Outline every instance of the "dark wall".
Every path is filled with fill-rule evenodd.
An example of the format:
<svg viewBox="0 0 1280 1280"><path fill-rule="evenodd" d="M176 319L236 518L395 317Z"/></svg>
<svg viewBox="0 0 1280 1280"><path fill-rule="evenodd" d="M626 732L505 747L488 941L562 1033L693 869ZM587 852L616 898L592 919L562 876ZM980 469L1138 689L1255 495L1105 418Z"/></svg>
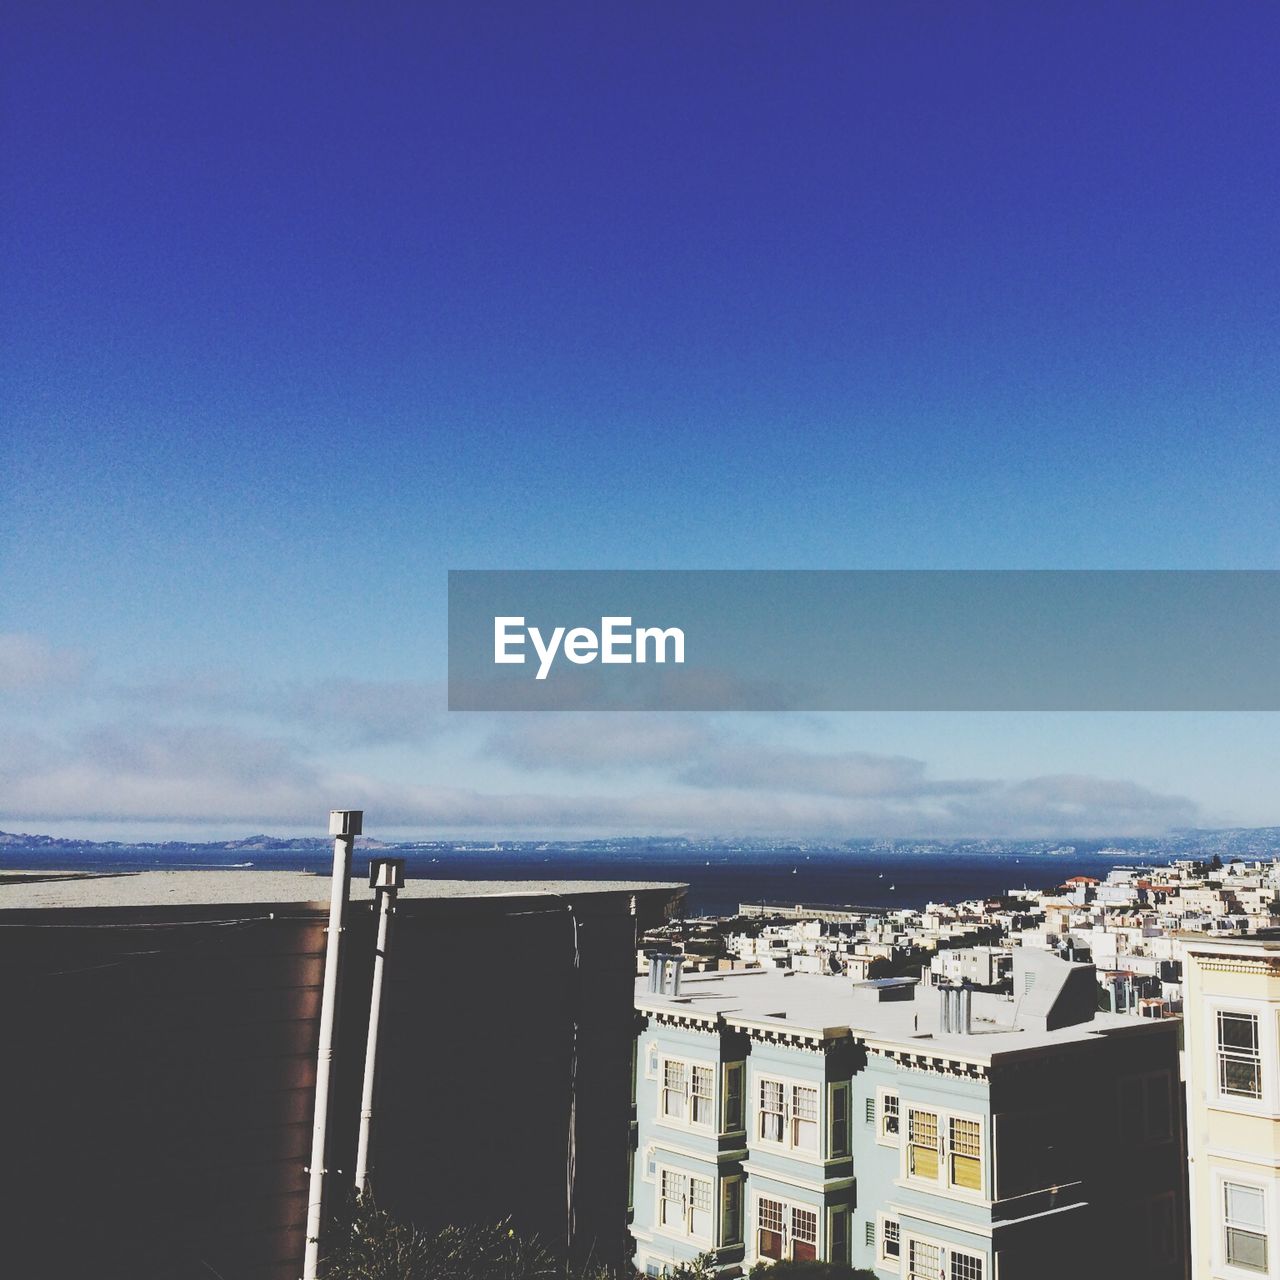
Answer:
<svg viewBox="0 0 1280 1280"><path fill-rule="evenodd" d="M121 929L118 913L98 913L82 927L54 924L60 914L39 912L52 927L0 914L0 1014L7 1044L0 1060L4 1160L0 1161L0 1274L28 1277L210 1277L210 1267L231 1280L293 1280L302 1245L324 931L318 915L265 918L262 908L245 908L244 924L186 922Z"/></svg>
<svg viewBox="0 0 1280 1280"><path fill-rule="evenodd" d="M250 908L0 912L0 1021L6 1040L0 1063L4 1158L0 1163L0 1274L36 1280L81 1276L135 1280L296 1280L301 1270L326 919L314 907ZM572 1123L574 1248L613 1260L625 1249L635 922L628 893L589 894L571 904L556 898L406 899L397 913L388 973L373 1159L378 1200L424 1227L506 1218L559 1249L568 1241L570 1132ZM352 1183L373 953L373 917L369 904L355 903L346 936L329 1160L331 1206L337 1208Z"/></svg>
<svg viewBox="0 0 1280 1280"><path fill-rule="evenodd" d="M1188 1233L1183 1108L1178 1080L1177 1023L1169 1021L1144 1024L1145 1034L1100 1035L1080 1045L1065 1044L1051 1053L994 1069L992 1079L992 1107L995 1118L998 1238L1001 1276L1016 1280L1078 1275L1087 1260L1088 1274L1098 1280L1179 1280L1184 1275ZM1121 1080L1154 1073L1168 1073L1168 1136L1147 1142L1128 1129ZM1170 1229L1160 1233L1169 1256L1163 1260L1149 1237L1160 1225L1149 1216L1149 1201L1162 1194L1172 1196Z"/></svg>

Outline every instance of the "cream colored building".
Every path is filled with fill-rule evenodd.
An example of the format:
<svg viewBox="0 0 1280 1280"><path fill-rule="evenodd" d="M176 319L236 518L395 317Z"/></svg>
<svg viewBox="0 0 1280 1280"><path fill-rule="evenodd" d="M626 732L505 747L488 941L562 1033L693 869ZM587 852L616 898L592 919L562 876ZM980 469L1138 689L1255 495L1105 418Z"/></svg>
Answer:
<svg viewBox="0 0 1280 1280"><path fill-rule="evenodd" d="M1192 1267L1192 1280L1280 1280L1280 939L1240 936L1222 938L1183 933L1185 956L1185 1026Z"/></svg>

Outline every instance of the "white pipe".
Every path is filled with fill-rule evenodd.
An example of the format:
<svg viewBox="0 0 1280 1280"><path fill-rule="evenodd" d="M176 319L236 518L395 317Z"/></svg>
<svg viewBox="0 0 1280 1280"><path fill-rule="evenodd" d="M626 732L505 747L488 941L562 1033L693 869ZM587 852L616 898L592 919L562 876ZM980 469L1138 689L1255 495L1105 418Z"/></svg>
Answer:
<svg viewBox="0 0 1280 1280"><path fill-rule="evenodd" d="M355 1182L357 1192L362 1196L369 1191L369 1160L380 1015L385 966L389 944L391 917L393 913L396 894L396 888L379 888L377 892L379 907L379 916L369 1016Z"/></svg>
<svg viewBox="0 0 1280 1280"><path fill-rule="evenodd" d="M362 828L362 811L331 811L329 832L335 836L330 905L320 1022L315 1092L312 1154L310 1159L308 1210L303 1280L316 1280L319 1262L320 1237L323 1223L324 1187L330 1085L337 1018L336 1013L341 949L349 891L354 838Z"/></svg>

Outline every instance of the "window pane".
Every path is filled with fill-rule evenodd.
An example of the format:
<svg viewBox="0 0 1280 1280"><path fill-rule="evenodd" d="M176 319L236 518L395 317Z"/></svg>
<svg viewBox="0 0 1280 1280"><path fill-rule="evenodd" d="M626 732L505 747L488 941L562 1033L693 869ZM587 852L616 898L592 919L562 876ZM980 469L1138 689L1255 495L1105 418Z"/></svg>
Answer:
<svg viewBox="0 0 1280 1280"><path fill-rule="evenodd" d="M758 1203L758 1228L757 1251L760 1256L779 1261L782 1257L782 1249L783 1207L781 1202L762 1198Z"/></svg>
<svg viewBox="0 0 1280 1280"><path fill-rule="evenodd" d="M942 1267L941 1247L932 1244L913 1240L909 1243L908 1280L936 1280L943 1274Z"/></svg>
<svg viewBox="0 0 1280 1280"><path fill-rule="evenodd" d="M939 1168L938 1137L938 1116L933 1113L911 1110L909 1114L909 1171L912 1176L932 1180L937 1180Z"/></svg>
<svg viewBox="0 0 1280 1280"><path fill-rule="evenodd" d="M952 1250L950 1264L950 1280L983 1280L983 1262L982 1257Z"/></svg>
<svg viewBox="0 0 1280 1280"><path fill-rule="evenodd" d="M954 1185L965 1189L981 1191L981 1164L980 1125L975 1121L953 1118L949 1121L951 1150L951 1180Z"/></svg>
<svg viewBox="0 0 1280 1280"><path fill-rule="evenodd" d="M714 1105L713 1092L714 1070L708 1066L694 1066L692 1070L691 1083L691 1118L695 1124L706 1126L712 1125L714 1118Z"/></svg>
<svg viewBox="0 0 1280 1280"><path fill-rule="evenodd" d="M780 1142L784 1141L783 1087L781 1083L762 1079L760 1083L760 1123L759 1136L766 1140Z"/></svg>
<svg viewBox="0 0 1280 1280"><path fill-rule="evenodd" d="M738 1177L723 1182L723 1205L722 1244L728 1245L741 1243L742 1237L741 1207L742 1203L742 1182Z"/></svg>
<svg viewBox="0 0 1280 1280"><path fill-rule="evenodd" d="M838 1085L831 1090L829 1150L832 1157L846 1155L848 1151L848 1086Z"/></svg>
<svg viewBox="0 0 1280 1280"><path fill-rule="evenodd" d="M742 1097L742 1064L734 1064L726 1068L726 1086L724 1127L726 1131L734 1131L743 1128Z"/></svg>
<svg viewBox="0 0 1280 1280"><path fill-rule="evenodd" d="M1228 1227L1226 1231L1226 1259L1230 1265L1265 1273L1268 1267L1267 1258L1267 1241L1264 1235L1235 1228Z"/></svg>
<svg viewBox="0 0 1280 1280"><path fill-rule="evenodd" d="M1224 1185L1226 1218L1232 1225L1255 1228L1265 1232L1265 1198L1261 1188L1227 1183Z"/></svg>
<svg viewBox="0 0 1280 1280"><path fill-rule="evenodd" d="M1221 1013L1217 1014L1219 1048L1256 1051L1258 1047L1258 1018L1251 1014Z"/></svg>

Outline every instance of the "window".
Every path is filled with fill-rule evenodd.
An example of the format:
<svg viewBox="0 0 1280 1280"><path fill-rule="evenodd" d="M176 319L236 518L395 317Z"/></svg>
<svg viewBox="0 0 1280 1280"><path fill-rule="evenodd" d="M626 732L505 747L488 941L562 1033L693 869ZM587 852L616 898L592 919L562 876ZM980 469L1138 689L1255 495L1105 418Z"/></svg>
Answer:
<svg viewBox="0 0 1280 1280"><path fill-rule="evenodd" d="M908 1108L905 1170L908 1177L969 1194L980 1194L983 1189L983 1124L979 1118Z"/></svg>
<svg viewBox="0 0 1280 1280"><path fill-rule="evenodd" d="M881 1096L880 1105L880 1123L879 1136L881 1140L897 1145L900 1131L900 1102L898 1094L886 1093Z"/></svg>
<svg viewBox="0 0 1280 1280"><path fill-rule="evenodd" d="M1236 1184L1228 1182L1223 1184L1224 1196L1224 1241L1226 1263L1240 1269L1266 1273L1268 1269L1268 1248L1264 1191L1259 1187Z"/></svg>
<svg viewBox="0 0 1280 1280"><path fill-rule="evenodd" d="M908 1112L908 1172L912 1177L936 1181L939 1173L938 1120L937 1114L913 1109Z"/></svg>
<svg viewBox="0 0 1280 1280"><path fill-rule="evenodd" d="M832 1157L841 1157L849 1155L849 1087L846 1083L831 1085L829 1104L829 1135L828 1154Z"/></svg>
<svg viewBox="0 0 1280 1280"><path fill-rule="evenodd" d="M1262 1096L1261 1063L1257 1015L1218 1011L1217 1016L1217 1047L1219 1091L1224 1095L1258 1099Z"/></svg>
<svg viewBox="0 0 1280 1280"><path fill-rule="evenodd" d="M660 1188L659 1220L661 1225L671 1231L710 1241L712 1220L712 1185L710 1180L691 1176L674 1170L664 1169L661 1174Z"/></svg>
<svg viewBox="0 0 1280 1280"><path fill-rule="evenodd" d="M761 1198L758 1204L757 1252L760 1257L775 1260L782 1260L784 1242L783 1235L784 1211L782 1203L773 1199Z"/></svg>
<svg viewBox="0 0 1280 1280"><path fill-rule="evenodd" d="M686 1084L687 1076L685 1064L677 1061L668 1060L664 1061L663 1086L661 1094L661 1112L664 1117L684 1121L686 1114Z"/></svg>
<svg viewBox="0 0 1280 1280"><path fill-rule="evenodd" d="M791 1258L797 1261L809 1261L816 1260L818 1256L818 1215L816 1211L793 1207L791 1213Z"/></svg>
<svg viewBox="0 0 1280 1280"><path fill-rule="evenodd" d="M882 1227L881 1248L881 1260L895 1262L900 1258L901 1246L900 1223L896 1220L884 1218Z"/></svg>
<svg viewBox="0 0 1280 1280"><path fill-rule="evenodd" d="M689 1232L693 1235L709 1241L712 1237L712 1214L713 1200L712 1183L709 1179L694 1178L690 1179L690 1199Z"/></svg>
<svg viewBox="0 0 1280 1280"><path fill-rule="evenodd" d="M1171 1078L1167 1071L1124 1078L1119 1081L1120 1134L1128 1143L1145 1145L1165 1141L1172 1136Z"/></svg>
<svg viewBox="0 0 1280 1280"><path fill-rule="evenodd" d="M830 1217L830 1247L828 1260L843 1265L849 1265L849 1235L850 1215L847 1209L833 1210Z"/></svg>
<svg viewBox="0 0 1280 1280"><path fill-rule="evenodd" d="M691 1120L693 1124L708 1128L714 1126L714 1072L712 1066L694 1065L691 1071Z"/></svg>
<svg viewBox="0 0 1280 1280"><path fill-rule="evenodd" d="M952 1250L950 1254L950 1280L983 1280L983 1260L980 1256Z"/></svg>
<svg viewBox="0 0 1280 1280"><path fill-rule="evenodd" d="M762 1196L757 1202L756 1220L757 1224L756 1249L758 1257L774 1260L790 1259L799 1261L816 1260L819 1256L819 1210L787 1203Z"/></svg>
<svg viewBox="0 0 1280 1280"><path fill-rule="evenodd" d="M784 1136L784 1087L780 1082L769 1080L760 1080L760 1117L759 1135L762 1140L782 1143Z"/></svg>
<svg viewBox="0 0 1280 1280"><path fill-rule="evenodd" d="M742 1178L732 1177L724 1180L722 1184L722 1212L721 1245L733 1245L742 1243Z"/></svg>
<svg viewBox="0 0 1280 1280"><path fill-rule="evenodd" d="M818 1121L819 1109L817 1088L812 1087L792 1086L792 1121L791 1142L793 1147L799 1150L815 1152L818 1150Z"/></svg>
<svg viewBox="0 0 1280 1280"><path fill-rule="evenodd" d="M949 1122L950 1128L950 1178L952 1185L971 1191L981 1191L981 1133L978 1121L952 1117Z"/></svg>
<svg viewBox="0 0 1280 1280"><path fill-rule="evenodd" d="M742 1063L733 1063L725 1066L725 1100L723 1130L727 1132L736 1132L744 1129L743 1105L743 1074L744 1068Z"/></svg>
<svg viewBox="0 0 1280 1280"><path fill-rule="evenodd" d="M686 1230L686 1218L688 1198L688 1179L685 1175L664 1169L661 1176L660 1222L663 1226L683 1232Z"/></svg>
<svg viewBox="0 0 1280 1280"><path fill-rule="evenodd" d="M759 1081L759 1120L757 1133L761 1140L777 1143L796 1151L818 1154L820 1145L819 1112L819 1090L817 1086L786 1083L762 1077Z"/></svg>
<svg viewBox="0 0 1280 1280"><path fill-rule="evenodd" d="M944 1275L942 1264L942 1247L928 1242L911 1239L908 1246L908 1280L937 1280Z"/></svg>

